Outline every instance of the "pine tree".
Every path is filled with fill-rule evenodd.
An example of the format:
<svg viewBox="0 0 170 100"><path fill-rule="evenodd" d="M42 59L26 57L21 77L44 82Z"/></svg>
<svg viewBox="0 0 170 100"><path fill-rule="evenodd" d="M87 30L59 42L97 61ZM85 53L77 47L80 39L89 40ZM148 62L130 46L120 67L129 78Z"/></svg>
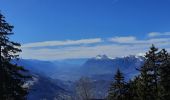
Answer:
<svg viewBox="0 0 170 100"><path fill-rule="evenodd" d="M150 92L152 92L150 84L151 81L148 74L147 73L147 68L143 67L142 66L141 71L138 82L138 86L137 89L138 87L138 92L139 100L152 100L152 93Z"/></svg>
<svg viewBox="0 0 170 100"><path fill-rule="evenodd" d="M131 79L127 85L128 85L128 95L127 95L129 99L127 100L139 100L138 91L138 87L139 83L138 85L139 79L140 78L136 76L132 81Z"/></svg>
<svg viewBox="0 0 170 100"><path fill-rule="evenodd" d="M145 62L143 66L141 67L140 72L138 89L140 100L158 100L160 99L159 94L159 72L158 74L160 66L159 59L158 53L159 54L157 47L156 49L154 45L152 45L152 46L149 51L149 52L146 53L145 58Z"/></svg>
<svg viewBox="0 0 170 100"><path fill-rule="evenodd" d="M161 63L159 64L161 64L160 69L160 82L161 90L160 94L161 96L161 100L168 100L170 97L170 56L166 50L164 48L160 53L159 55Z"/></svg>
<svg viewBox="0 0 170 100"><path fill-rule="evenodd" d="M28 77L23 74L26 70L22 67L21 66L17 66L17 64L13 64L12 65L11 60L19 58L18 57L18 53L22 51L19 49L20 45L19 43L15 43L15 42L9 40L9 35L10 35L14 34L12 32L13 26L12 26L5 21L5 17L0 13L0 100L24 100L27 93L27 89L22 87L23 83L24 85L25 79Z"/></svg>
<svg viewBox="0 0 170 100"><path fill-rule="evenodd" d="M126 82L125 84L123 73L121 73L119 69L118 69L114 77L114 81L111 85L110 90L109 88L108 100L127 100L127 97L126 99L128 89L126 87Z"/></svg>

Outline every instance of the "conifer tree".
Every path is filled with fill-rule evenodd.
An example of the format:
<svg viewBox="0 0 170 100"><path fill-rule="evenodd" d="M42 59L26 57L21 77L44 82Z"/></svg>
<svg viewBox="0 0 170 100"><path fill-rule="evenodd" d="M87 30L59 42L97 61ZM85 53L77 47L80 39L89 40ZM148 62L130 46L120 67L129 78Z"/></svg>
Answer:
<svg viewBox="0 0 170 100"><path fill-rule="evenodd" d="M168 100L170 97L170 56L166 50L164 49L163 48L159 55L161 63L160 61L160 65L161 64L160 68L159 72L160 70L160 82L161 90L160 94L161 96L161 100Z"/></svg>
<svg viewBox="0 0 170 100"><path fill-rule="evenodd" d="M138 82L139 84L137 88L138 88L138 92L139 100L152 100L152 92L151 94L152 90L150 85L151 81L150 79L151 79L147 73L147 68L143 67L142 66L141 71Z"/></svg>
<svg viewBox="0 0 170 100"><path fill-rule="evenodd" d="M160 52L153 44L152 46L145 56L145 60L143 66L142 65L140 69L138 69L140 72L141 73L132 80L128 82L130 83L125 83L124 78L122 73L118 70L114 78L114 81L109 91L108 99L111 100L169 100L170 96L170 56L166 50L164 49L163 48Z"/></svg>
<svg viewBox="0 0 170 100"><path fill-rule="evenodd" d="M127 85L128 85L128 97L129 99L127 100L139 100L138 92L138 88L139 82L138 84L139 80L139 78L137 75L132 81L131 79Z"/></svg>
<svg viewBox="0 0 170 100"><path fill-rule="evenodd" d="M145 58L145 62L143 66L141 67L140 71L139 82L138 89L140 100L158 100L160 99L159 94L159 72L158 74L160 66L158 53L158 49L153 45L152 46L149 51L149 52L146 53Z"/></svg>
<svg viewBox="0 0 170 100"><path fill-rule="evenodd" d="M25 80L28 77L23 74L23 72L27 71L22 67L21 66L17 66L17 64L13 64L12 65L11 60L19 58L18 57L18 53L21 52L20 48L19 50L20 44L9 40L9 35L10 35L14 34L12 32L13 26L12 26L5 21L5 17L0 13L0 100L24 100L27 93L27 89L21 86L24 84Z"/></svg>
<svg viewBox="0 0 170 100"><path fill-rule="evenodd" d="M123 73L121 73L119 69L118 69L114 77L114 81L111 85L110 90L109 88L108 100L127 100L126 95L127 97L127 91L128 89L126 87L126 82L125 84Z"/></svg>

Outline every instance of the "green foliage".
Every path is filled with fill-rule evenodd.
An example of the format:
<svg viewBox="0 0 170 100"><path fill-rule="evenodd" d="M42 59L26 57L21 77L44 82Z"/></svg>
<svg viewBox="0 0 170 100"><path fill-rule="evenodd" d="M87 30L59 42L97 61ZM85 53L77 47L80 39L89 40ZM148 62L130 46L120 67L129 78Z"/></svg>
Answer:
<svg viewBox="0 0 170 100"><path fill-rule="evenodd" d="M129 99L127 100L139 100L138 92L136 91L138 91L138 87L139 83L138 84L139 78L140 77L135 77L133 81L131 80L129 81L128 86L128 97Z"/></svg>
<svg viewBox="0 0 170 100"><path fill-rule="evenodd" d="M129 82L125 84L123 75L122 74L118 69L118 71L115 76L114 80L115 80L111 87L109 91L109 95L108 96L109 100L169 100L170 98L170 56L166 50L164 49L163 49L159 51L158 50L153 44L152 46L145 56L145 60L144 65L139 69L140 74L133 79L129 81ZM121 97L121 99L119 98L117 97Z"/></svg>
<svg viewBox="0 0 170 100"><path fill-rule="evenodd" d="M127 87L125 82L124 79L123 73L121 73L119 69L118 69L114 77L114 81L111 85L110 89L109 90L108 100L128 100L126 99L127 91Z"/></svg>
<svg viewBox="0 0 170 100"><path fill-rule="evenodd" d="M161 100L168 100L170 97L170 56L164 48L160 53L160 56L161 60L160 58L161 63L160 70L159 69L160 75L160 85L161 89L160 92Z"/></svg>
<svg viewBox="0 0 170 100"><path fill-rule="evenodd" d="M24 100L26 99L26 95L28 92L27 93L27 88L24 88L23 85L25 81L28 77L22 73L26 72L26 71L23 67L15 65L17 64L11 64L11 60L15 59L19 56L18 53L22 51L19 49L20 45L20 44L9 40L9 35L10 35L14 34L12 32L13 26L12 26L5 21L5 17L1 14L0 15L0 100Z"/></svg>
<svg viewBox="0 0 170 100"><path fill-rule="evenodd" d="M158 72L159 66L160 68L158 61L159 61L158 57L159 53L158 54L158 49L153 46L155 45L152 45L152 46L149 51L149 52L146 53L145 58L146 60L143 66L141 67L140 72L138 89L139 91L139 96L141 100L158 100L159 96L158 98L158 83L159 77Z"/></svg>

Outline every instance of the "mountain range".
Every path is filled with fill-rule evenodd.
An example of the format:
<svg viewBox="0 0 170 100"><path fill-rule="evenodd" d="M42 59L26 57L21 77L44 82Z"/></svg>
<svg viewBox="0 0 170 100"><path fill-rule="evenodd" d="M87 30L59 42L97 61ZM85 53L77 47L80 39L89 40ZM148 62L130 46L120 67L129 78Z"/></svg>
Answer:
<svg viewBox="0 0 170 100"><path fill-rule="evenodd" d="M34 81L32 85L30 85L30 92L28 96L28 100L40 100L44 98L48 100L52 100L52 98L60 97L60 99L67 98L66 100L67 100L74 91L75 84L77 80L78 80L82 77L88 77L93 80L93 83L97 86L102 87L97 89L96 88L95 95L100 95L100 97L102 92L103 94L103 98L107 90L115 72L118 68L124 73L126 79L128 80L128 79L133 77L138 74L137 68L138 68L142 65L144 61L144 57L131 55L130 56L113 58L109 57L105 55L99 55L97 56L92 58L82 59L70 59L59 61L44 61L29 59L21 59L16 63L19 65L23 66L30 71L30 74L34 75Z"/></svg>

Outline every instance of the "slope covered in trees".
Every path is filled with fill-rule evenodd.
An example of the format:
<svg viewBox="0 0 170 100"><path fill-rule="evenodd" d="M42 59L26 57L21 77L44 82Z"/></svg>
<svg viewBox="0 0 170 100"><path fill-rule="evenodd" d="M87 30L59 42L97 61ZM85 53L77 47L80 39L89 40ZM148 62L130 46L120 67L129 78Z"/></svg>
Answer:
<svg viewBox="0 0 170 100"><path fill-rule="evenodd" d="M143 66L141 66L141 68L136 70L139 70L140 74L133 79L132 79L127 83L125 85L125 82L123 80L124 77L122 73L120 73L119 69L114 78L114 81L109 90L115 90L113 91L109 91L109 92L108 96L109 100L169 100L170 96L170 84L169 86L170 80L170 56L166 50L164 49L163 49L159 51L158 50L153 44L152 46L145 56L145 62ZM126 96L124 96L125 94L126 92Z"/></svg>

